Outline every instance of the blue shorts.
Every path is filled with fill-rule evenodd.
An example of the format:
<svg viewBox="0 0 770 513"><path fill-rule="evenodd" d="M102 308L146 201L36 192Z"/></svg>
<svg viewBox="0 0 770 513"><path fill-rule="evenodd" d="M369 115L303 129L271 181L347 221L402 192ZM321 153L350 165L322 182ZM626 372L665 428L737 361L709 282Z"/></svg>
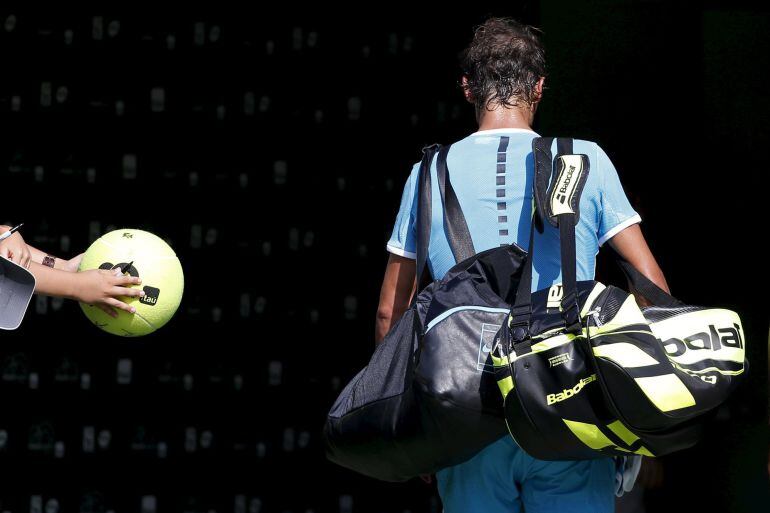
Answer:
<svg viewBox="0 0 770 513"><path fill-rule="evenodd" d="M612 458L576 461L544 461L533 458L524 452L508 435L485 448L471 459L459 465L442 470L436 474L439 492L444 506L444 513L547 513L613 513L615 506L615 465Z"/></svg>

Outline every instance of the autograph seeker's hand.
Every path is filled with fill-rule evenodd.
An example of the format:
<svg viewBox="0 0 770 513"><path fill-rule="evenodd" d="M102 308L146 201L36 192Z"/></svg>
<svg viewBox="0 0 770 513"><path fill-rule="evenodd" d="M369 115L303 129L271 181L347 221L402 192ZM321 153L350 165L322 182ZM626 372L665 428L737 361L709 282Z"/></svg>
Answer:
<svg viewBox="0 0 770 513"><path fill-rule="evenodd" d="M31 261L31 250L27 245L19 232L16 232L0 242L0 256L12 261L17 264L28 269ZM0 235L10 230L9 226L2 225L0 228Z"/></svg>
<svg viewBox="0 0 770 513"><path fill-rule="evenodd" d="M137 285L141 283L141 279L137 277L127 276L113 270L98 270L94 269L81 272L75 275L76 280L73 297L79 301L98 307L113 318L118 316L117 308L134 314L137 309L116 298L123 297L144 297L144 290L129 288L130 285Z"/></svg>

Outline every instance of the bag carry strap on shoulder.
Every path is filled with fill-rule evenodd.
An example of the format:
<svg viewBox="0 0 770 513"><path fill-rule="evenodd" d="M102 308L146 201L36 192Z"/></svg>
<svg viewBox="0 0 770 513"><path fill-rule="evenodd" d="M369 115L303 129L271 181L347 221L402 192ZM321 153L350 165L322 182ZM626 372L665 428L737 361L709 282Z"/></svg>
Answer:
<svg viewBox="0 0 770 513"><path fill-rule="evenodd" d="M416 282L418 287L418 291L412 297L412 305L416 300L423 276L427 265L428 247L428 243L430 238L431 224L431 210L432 200L430 166L434 157L441 147L439 144L433 144L422 148L423 156L419 170L419 181L417 215Z"/></svg>
<svg viewBox="0 0 770 513"><path fill-rule="evenodd" d="M533 139L533 156L535 168L535 172L533 182L533 198L536 209L534 213L539 232L543 232L543 223L547 216L543 215L546 211L546 199L551 177L551 170L553 159L551 148L554 138L550 137ZM555 221L552 225L556 226ZM539 173L538 170L544 170Z"/></svg>
<svg viewBox="0 0 770 513"><path fill-rule="evenodd" d="M451 146L445 146L438 152L437 163L437 174L443 207L445 232L456 263L460 262L476 254L467 223L454 190L451 183L447 165L447 156Z"/></svg>
<svg viewBox="0 0 770 513"><path fill-rule="evenodd" d="M423 156L419 170L419 181L417 219L416 279L419 288L427 267L432 218L432 185L430 167L436 156L437 177L444 213L444 225L449 245L457 263L476 254L467 224L455 192L450 181L446 160L450 146L442 146L437 143L423 148ZM413 303L418 295L414 294Z"/></svg>
<svg viewBox="0 0 770 513"><path fill-rule="evenodd" d="M532 268L534 257L534 234L536 227L536 221L539 216L559 228L563 295L561 303L566 332L579 333L582 328L577 300L575 227L579 219L578 207L583 188L586 182L590 166L587 155L573 155L573 139L557 139L557 158L552 160L551 147L553 138L537 138L532 141L535 166L535 176L533 182L533 197L535 205L530 236L528 261L519 284L515 302L509 315L509 327L514 348L517 354L525 354L531 351L530 328L532 285Z"/></svg>
<svg viewBox="0 0 770 513"><path fill-rule="evenodd" d="M552 167L553 175L548 192L546 206L549 219L555 218L560 232L561 263L563 294L561 302L562 312L567 333L579 334L582 329L577 298L576 259L576 239L575 228L579 220L579 202L590 171L590 164L587 156L573 153L573 139L560 137L557 141L557 155Z"/></svg>

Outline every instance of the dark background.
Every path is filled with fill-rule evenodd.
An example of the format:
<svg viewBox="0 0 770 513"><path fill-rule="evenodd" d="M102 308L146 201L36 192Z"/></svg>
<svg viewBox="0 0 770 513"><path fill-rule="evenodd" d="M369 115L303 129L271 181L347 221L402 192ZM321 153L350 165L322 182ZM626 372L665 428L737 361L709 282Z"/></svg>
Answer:
<svg viewBox="0 0 770 513"><path fill-rule="evenodd" d="M708 437L696 448L664 459L664 487L648 494L650 511L766 511L768 507L767 352L767 164L769 96L767 90L770 14L747 3L600 1L511 3L509 10L472 7L457 11L374 4L336 12L285 7L284 12L170 13L147 7L123 12L2 12L0 20L0 222L25 224L22 234L30 244L66 258L84 250L93 239L114 228L135 227L154 232L171 242L186 269L185 297L176 317L163 330L142 339L124 340L97 331L73 303L42 297L34 298L21 329L0 334L0 512L90 513L437 512L442 508L433 488L420 482L387 485L360 477L324 461L319 434L325 415L339 390L367 361L373 347L373 321L388 239L404 182L424 143L454 141L475 130L472 108L461 100L456 55L486 15L511 15L543 29L550 72L535 127L540 134L596 140L612 158L675 295L690 303L725 306L742 314L752 368L749 379L711 425ZM599 257L599 279L619 281L607 255Z"/></svg>

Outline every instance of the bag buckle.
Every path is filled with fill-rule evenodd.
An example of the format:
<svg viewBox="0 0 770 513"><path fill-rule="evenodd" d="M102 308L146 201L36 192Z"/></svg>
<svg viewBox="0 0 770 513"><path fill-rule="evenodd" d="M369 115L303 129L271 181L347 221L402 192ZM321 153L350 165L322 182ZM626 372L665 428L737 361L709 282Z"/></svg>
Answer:
<svg viewBox="0 0 770 513"><path fill-rule="evenodd" d="M511 341L514 345L522 342L530 338L530 332L529 319L521 320L516 322L515 323L511 317L508 324L509 332L511 337Z"/></svg>

